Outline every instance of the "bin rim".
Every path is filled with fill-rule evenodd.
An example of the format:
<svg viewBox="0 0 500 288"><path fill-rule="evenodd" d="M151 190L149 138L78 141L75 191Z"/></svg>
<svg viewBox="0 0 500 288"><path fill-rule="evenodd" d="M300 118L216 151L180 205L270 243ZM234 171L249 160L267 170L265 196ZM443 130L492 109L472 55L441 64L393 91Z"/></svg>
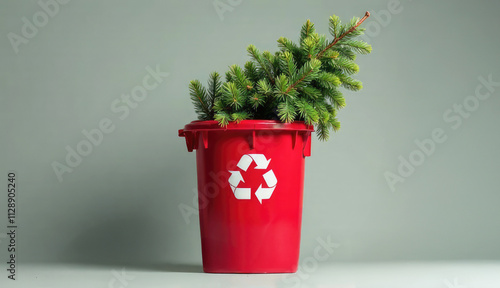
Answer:
<svg viewBox="0 0 500 288"><path fill-rule="evenodd" d="M183 132L192 131L194 132L199 131L216 131L239 130L282 130L297 131L314 132L314 125L308 125L303 121L295 121L291 123L284 123L277 120L243 120L237 123L235 122L229 122L227 126L221 127L216 120L196 120L184 126Z"/></svg>

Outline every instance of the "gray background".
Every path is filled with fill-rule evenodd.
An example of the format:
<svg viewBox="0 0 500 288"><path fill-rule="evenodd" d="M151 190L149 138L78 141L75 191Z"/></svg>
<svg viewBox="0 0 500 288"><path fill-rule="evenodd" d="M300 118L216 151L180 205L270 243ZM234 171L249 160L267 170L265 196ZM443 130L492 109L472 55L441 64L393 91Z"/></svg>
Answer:
<svg viewBox="0 0 500 288"><path fill-rule="evenodd" d="M231 63L243 64L247 59L245 48L251 42L262 50L276 51L276 41L281 35L296 40L302 23L309 18L321 33L327 33L328 16L335 13L345 20L371 12L388 11L388 1L233 1L234 7L219 17L211 1L73 1L64 5L16 54L7 36L11 32L22 35L23 17L30 19L41 9L36 1L0 1L0 98L0 187L6 187L6 175L9 170L18 171L19 195L19 256L22 263L82 263L92 265L133 265L146 268L167 263L188 269L202 264L198 222L195 216L186 224L178 208L181 203L192 206L196 183L194 154L188 154L183 139L177 138L177 130L196 118L186 89L189 80L197 78L205 82L210 71L224 72ZM302 257L311 255L318 237L330 237L341 245L329 261L500 260L500 181L499 124L500 92L498 87L455 131L442 117L445 112L475 93L480 76L500 81L499 1L401 1L399 13L392 13L390 20L371 16L364 25L371 25L369 41L374 47L371 55L358 57L364 89L359 93L346 92L347 107L338 115L343 127L329 142L313 141L313 156L307 159L303 218ZM95 129L103 118L110 118L116 127L76 168L59 182L51 166L54 160L64 164L67 144L73 148L83 139L82 130ZM417 147L413 140L429 138L434 128L443 128L448 138L392 192L383 174L387 171L397 172L400 155L407 158ZM111 103L142 83L148 65L154 69L157 65L170 75L122 120L110 109ZM1 192L0 218L1 228L6 224L6 194ZM0 246L0 259L7 259L4 241Z"/></svg>

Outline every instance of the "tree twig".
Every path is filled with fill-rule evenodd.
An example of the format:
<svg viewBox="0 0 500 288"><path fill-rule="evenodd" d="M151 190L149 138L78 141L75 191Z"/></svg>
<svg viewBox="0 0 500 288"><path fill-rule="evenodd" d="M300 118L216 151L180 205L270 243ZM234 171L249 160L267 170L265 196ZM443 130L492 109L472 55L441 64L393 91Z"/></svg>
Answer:
<svg viewBox="0 0 500 288"><path fill-rule="evenodd" d="M371 14L367 11L362 19L359 20L357 24L343 34L341 36L334 39L331 44L329 44L326 48L319 52L316 56L317 59L321 57L323 54L325 52L332 47L339 41L344 37L352 32L367 19L370 15Z"/></svg>

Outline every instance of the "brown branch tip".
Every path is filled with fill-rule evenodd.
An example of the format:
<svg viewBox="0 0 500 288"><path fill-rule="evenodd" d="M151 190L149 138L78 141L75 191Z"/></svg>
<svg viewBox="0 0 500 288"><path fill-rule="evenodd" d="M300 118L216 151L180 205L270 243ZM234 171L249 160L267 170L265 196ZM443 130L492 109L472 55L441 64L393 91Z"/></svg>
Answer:
<svg viewBox="0 0 500 288"><path fill-rule="evenodd" d="M363 18L361 19L360 20L354 28L356 28L369 17L370 17L370 12L368 11L367 10Z"/></svg>

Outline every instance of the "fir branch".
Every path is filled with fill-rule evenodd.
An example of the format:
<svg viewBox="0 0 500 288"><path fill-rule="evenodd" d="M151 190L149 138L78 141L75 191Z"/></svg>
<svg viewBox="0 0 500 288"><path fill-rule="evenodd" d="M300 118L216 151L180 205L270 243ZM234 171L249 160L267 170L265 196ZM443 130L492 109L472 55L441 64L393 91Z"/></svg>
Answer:
<svg viewBox="0 0 500 288"><path fill-rule="evenodd" d="M308 98L309 99L314 100L318 100L322 95L322 91L318 90L318 89L311 86L306 86L298 89L298 91Z"/></svg>
<svg viewBox="0 0 500 288"><path fill-rule="evenodd" d="M310 103L304 99L300 99L295 102L295 107L296 105L299 114L304 120L307 125L312 125L318 122L319 118L319 117L318 113Z"/></svg>
<svg viewBox="0 0 500 288"><path fill-rule="evenodd" d="M232 120L230 115L226 112L225 111L221 111L215 114L215 118L214 120L218 121L219 125L223 127L227 126L230 121Z"/></svg>
<svg viewBox="0 0 500 288"><path fill-rule="evenodd" d="M254 62L252 61L247 61L244 66L244 73L247 78L253 82L258 82L261 77L261 76L256 67Z"/></svg>
<svg viewBox="0 0 500 288"><path fill-rule="evenodd" d="M345 98L344 98L342 93L336 89L330 89L332 90L324 91L331 103L333 104L335 109L340 109L344 107L345 107L346 103L345 102Z"/></svg>
<svg viewBox="0 0 500 288"><path fill-rule="evenodd" d="M355 40L348 40L342 42L341 46L348 47L353 50L360 54L367 54L371 53L372 49L371 45L370 45L363 41Z"/></svg>
<svg viewBox="0 0 500 288"><path fill-rule="evenodd" d="M301 42L310 35L315 32L314 24L308 19L304 24L301 29L300 36L300 42Z"/></svg>
<svg viewBox="0 0 500 288"><path fill-rule="evenodd" d="M255 109L256 109L260 106L263 106L265 102L266 98L266 95L258 93L254 93L249 99L249 103L253 105L251 106Z"/></svg>
<svg viewBox="0 0 500 288"><path fill-rule="evenodd" d="M371 46L363 41L356 40L355 37L363 34L364 29L358 26L369 17L368 11L362 19L352 18L349 23L343 25L337 16L330 17L329 29L334 38L330 43L326 37L315 32L314 24L308 21L301 27L299 45L283 37L278 39L279 52L272 53L268 51L261 52L252 44L246 48L252 60L245 63L244 68L233 64L225 74L226 82L222 83L220 75L214 71L209 77L207 90L198 80L194 80L189 84L190 95L199 119L204 120L215 119L222 127L233 121L237 122L247 119L273 119L288 123L298 120L314 126L320 140L327 140L331 130L335 131L341 128L335 113L345 105L345 99L338 89L339 85L350 90L358 90L362 88L361 82L348 76L359 71L359 66L354 62L357 54L366 54L371 52Z"/></svg>
<svg viewBox="0 0 500 288"><path fill-rule="evenodd" d="M341 73L337 73L337 75L339 78L341 82L341 85L345 88L353 91L357 91L362 89L362 84L361 82L350 77Z"/></svg>
<svg viewBox="0 0 500 288"><path fill-rule="evenodd" d="M311 59L313 54L314 55L315 55L319 45L319 36L317 33L313 33L307 37L302 41L301 42L301 50L305 52L304 53L307 59Z"/></svg>
<svg viewBox="0 0 500 288"><path fill-rule="evenodd" d="M250 118L250 114L248 112L244 111L239 111L231 114L231 119L237 123L242 122L240 121L245 120L249 118Z"/></svg>
<svg viewBox="0 0 500 288"><path fill-rule="evenodd" d="M282 67L282 70L286 71L289 77L293 77L293 75L295 75L297 68L297 66L293 58L293 55L289 52L284 52L283 54L282 52L280 59L281 59L280 63Z"/></svg>
<svg viewBox="0 0 500 288"><path fill-rule="evenodd" d="M231 75L230 71L227 71L225 74L225 81L228 82L234 82L235 79L233 79L232 74Z"/></svg>
<svg viewBox="0 0 500 288"><path fill-rule="evenodd" d="M221 95L221 91L220 89L222 84L220 80L220 75L216 72L212 72L209 76L208 84L207 97L207 105L209 109L210 110L208 114L210 119L212 119L214 115L213 107L215 102Z"/></svg>
<svg viewBox="0 0 500 288"><path fill-rule="evenodd" d="M281 102L278 106L278 117L279 115L281 121L286 123L290 123L294 121L296 113L296 110L291 100L287 98L284 102Z"/></svg>
<svg viewBox="0 0 500 288"><path fill-rule="evenodd" d="M225 101L229 106L235 108L233 109L238 109L242 107L244 104L244 98L243 98L241 90L239 89L238 88L236 84L232 82L225 82L223 86L222 96L224 97Z"/></svg>
<svg viewBox="0 0 500 288"><path fill-rule="evenodd" d="M320 118L317 123L315 131L320 141L325 141L329 139L329 129L328 124L327 124Z"/></svg>
<svg viewBox="0 0 500 288"><path fill-rule="evenodd" d="M287 38L283 37L281 37L277 40L278 44L278 47L282 49L282 51L287 51L294 54L298 49L297 45Z"/></svg>
<svg viewBox="0 0 500 288"><path fill-rule="evenodd" d="M271 73L271 72L264 61L262 54L259 51L255 46L251 44L247 48L247 50L249 54L259 65L261 69L262 70L266 73L272 84L273 83L274 85L274 79L272 74Z"/></svg>
<svg viewBox="0 0 500 288"><path fill-rule="evenodd" d="M291 95L287 95L290 91L289 80L287 76L283 74L280 74L275 80L275 93L280 100L282 100L286 97L284 96L289 96Z"/></svg>
<svg viewBox="0 0 500 288"><path fill-rule="evenodd" d="M263 60L264 58L264 63L266 64L267 68L270 72L271 77L274 77L274 75L278 75L279 73L279 64L276 57L272 55L269 51L264 51L262 54Z"/></svg>
<svg viewBox="0 0 500 288"><path fill-rule="evenodd" d="M307 63L299 70L298 75L301 77L293 83L286 91L285 94L290 92L293 89L300 83L305 80L306 80L306 78L311 76L314 72L318 70L321 65L321 61L317 59L313 59ZM304 70L305 67L305 72Z"/></svg>
<svg viewBox="0 0 500 288"><path fill-rule="evenodd" d="M268 79L262 79L257 82L257 89L261 94L268 95L272 93L272 88L271 84L266 80Z"/></svg>
<svg viewBox="0 0 500 288"><path fill-rule="evenodd" d="M333 51L338 53L338 56L341 56L349 59L354 61L355 59L356 61L356 56L355 52L352 51L351 47L347 46L344 46L338 45L335 47L331 49L333 50L328 50L327 52ZM327 57L324 54L323 58Z"/></svg>
<svg viewBox="0 0 500 288"><path fill-rule="evenodd" d="M250 86L251 87L252 82L248 80L245 74L241 68L241 67L235 64L230 66L229 74L230 72L232 82L234 82L240 89L244 88L249 89L246 87Z"/></svg>
<svg viewBox="0 0 500 288"><path fill-rule="evenodd" d="M338 16L334 15L331 15L329 21L329 28L331 35L335 38L337 38L338 34L339 27L340 23L340 19Z"/></svg>
<svg viewBox="0 0 500 288"><path fill-rule="evenodd" d="M331 63L334 68L340 70L344 73L347 74L354 74L358 72L359 72L359 66L353 61L347 58L342 57L338 57L338 58L332 60Z"/></svg>
<svg viewBox="0 0 500 288"><path fill-rule="evenodd" d="M191 99L195 107L195 111L199 114L199 120L210 120L211 108L207 104L207 95L205 87L201 84L199 80L194 80L190 82L189 87Z"/></svg>
<svg viewBox="0 0 500 288"><path fill-rule="evenodd" d="M316 57L317 59L321 57L325 51L326 51L335 45L339 41L347 35L354 31L357 27L363 23L370 15L371 14L367 11L362 19L359 21L347 31L343 33L340 37L335 37L331 44L330 44L323 50L316 55Z"/></svg>
<svg viewBox="0 0 500 288"><path fill-rule="evenodd" d="M320 72L316 80L321 87L328 89L334 89L334 88L339 86L341 83L340 79L335 75L331 73L327 72Z"/></svg>

